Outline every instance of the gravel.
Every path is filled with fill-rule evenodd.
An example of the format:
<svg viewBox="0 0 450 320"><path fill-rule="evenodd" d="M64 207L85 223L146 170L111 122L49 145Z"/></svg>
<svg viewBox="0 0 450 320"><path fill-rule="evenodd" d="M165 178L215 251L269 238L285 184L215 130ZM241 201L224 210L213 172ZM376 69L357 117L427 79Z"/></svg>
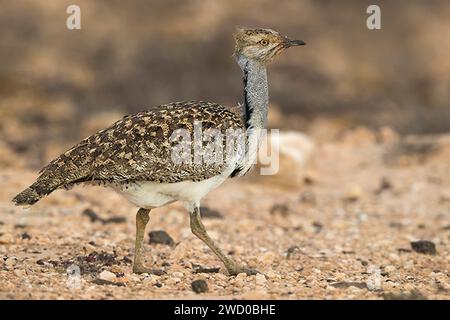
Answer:
<svg viewBox="0 0 450 320"><path fill-rule="evenodd" d="M198 298L227 299L450 299L450 232L442 227L449 224L448 206L450 202L442 199L442 194L450 194L450 148L445 148L421 161L403 161L387 166L383 159L387 144L357 138L358 144L344 140L329 141L318 146L312 173L305 173L314 179L300 188L286 189L260 179L257 184L249 177L231 180L210 193L202 202L205 207L218 208L223 215L221 219L204 219L204 224L217 245L243 265L257 269L262 274L229 276L222 264L201 241L192 234L189 227L189 216L182 204L178 203L152 210L148 230L165 230L158 239L158 245L144 245L143 252L146 267L166 271L160 275L137 275L132 273L136 208L111 190L98 187L75 188L70 191L57 191L26 211L11 204L10 199L36 177L36 171L12 167L1 168L0 177L0 271L0 299L194 299ZM81 213L87 206L105 221L117 214L127 218L123 223L93 223ZM299 196L303 191L315 194L315 202L299 201ZM277 204L287 204L289 209L287 214L269 212ZM78 286L68 286L68 270L79 267L79 280L76 273L71 278ZM377 191L384 176L393 187ZM193 286L202 293L199 297L191 284L202 279L203 284ZM411 239L422 239L419 245L410 243ZM21 239L25 230L32 239ZM150 242L155 243L154 233L150 233ZM369 283L372 290L363 287ZM354 201L345 200L349 195Z"/></svg>
<svg viewBox="0 0 450 320"><path fill-rule="evenodd" d="M222 213L220 211L212 209L208 207L201 206L200 209L201 217L204 218L218 219L222 219L223 217Z"/></svg>
<svg viewBox="0 0 450 320"><path fill-rule="evenodd" d="M99 279L107 281L114 281L116 279L116 275L110 271L104 270L99 275Z"/></svg>
<svg viewBox="0 0 450 320"><path fill-rule="evenodd" d="M149 232L149 244L162 244L170 246L174 246L175 244L174 240L170 236L166 231L162 230L155 230L157 231L153 231Z"/></svg>

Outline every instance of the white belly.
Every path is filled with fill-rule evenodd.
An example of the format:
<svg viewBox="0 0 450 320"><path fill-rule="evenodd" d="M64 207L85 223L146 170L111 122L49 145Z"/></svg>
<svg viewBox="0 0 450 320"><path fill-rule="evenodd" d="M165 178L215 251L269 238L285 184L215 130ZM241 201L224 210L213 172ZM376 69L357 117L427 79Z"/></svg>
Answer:
<svg viewBox="0 0 450 320"><path fill-rule="evenodd" d="M187 203L198 203L202 197L221 184L228 178L231 172L227 171L221 174L199 182L187 181L172 183L166 183L150 182L146 181L130 184L126 186L112 186L114 190L121 194L131 202L139 207L149 209L160 207L175 201L181 201Z"/></svg>

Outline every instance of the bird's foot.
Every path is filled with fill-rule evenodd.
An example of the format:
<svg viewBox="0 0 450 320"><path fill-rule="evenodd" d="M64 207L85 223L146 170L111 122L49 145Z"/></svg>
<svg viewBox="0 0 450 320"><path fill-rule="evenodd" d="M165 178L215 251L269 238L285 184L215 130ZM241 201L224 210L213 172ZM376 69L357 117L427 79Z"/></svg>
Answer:
<svg viewBox="0 0 450 320"><path fill-rule="evenodd" d="M156 275L160 276L166 273L165 271L160 269L148 268L142 265L134 265L133 268L133 273L138 274L142 274L144 273Z"/></svg>
<svg viewBox="0 0 450 320"><path fill-rule="evenodd" d="M254 269L239 265L234 265L233 267L227 268L228 272L231 276L235 276L241 273L244 273L248 275L255 275L260 273L258 270Z"/></svg>

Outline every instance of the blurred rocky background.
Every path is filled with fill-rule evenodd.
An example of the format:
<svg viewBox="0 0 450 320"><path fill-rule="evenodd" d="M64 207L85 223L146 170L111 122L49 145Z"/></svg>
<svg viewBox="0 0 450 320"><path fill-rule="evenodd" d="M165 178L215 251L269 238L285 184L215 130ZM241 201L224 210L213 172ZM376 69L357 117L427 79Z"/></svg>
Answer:
<svg viewBox="0 0 450 320"><path fill-rule="evenodd" d="M199 99L233 105L242 100L242 84L240 70L232 59L233 45L231 34L236 25L273 28L289 36L304 39L309 45L286 53L271 66L269 71L271 102L270 126L278 128L304 131L318 139L334 139L347 130L362 126L375 130L386 126L401 134L422 134L447 132L450 128L450 6L447 0L421 1L267 1L168 0L164 1L57 1L19 0L1 1L0 22L0 151L2 164L17 163L17 157L8 162L7 155L18 154L23 159L26 155L28 167L39 167L73 143L120 118L123 114L142 110L147 107L180 100ZM375 2L380 5L382 12L382 29L374 32L366 28L366 7ZM75 3L81 7L81 30L68 31L66 27L66 6Z"/></svg>

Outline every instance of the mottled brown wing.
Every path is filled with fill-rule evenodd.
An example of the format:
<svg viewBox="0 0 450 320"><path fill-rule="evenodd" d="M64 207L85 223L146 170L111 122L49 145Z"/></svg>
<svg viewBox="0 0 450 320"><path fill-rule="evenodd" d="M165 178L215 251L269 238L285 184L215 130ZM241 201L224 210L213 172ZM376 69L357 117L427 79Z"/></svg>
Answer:
<svg viewBox="0 0 450 320"><path fill-rule="evenodd" d="M237 114L218 104L197 101L172 103L125 117L115 123L110 127L87 138L60 156L43 169L38 181L46 185L45 189L89 181L104 181L121 183L139 181L151 181L171 183L187 180L199 181L220 174L224 169L224 163L205 165L185 164L176 164L171 160L172 145L169 138L175 129L186 129L192 134L194 121L201 123L203 129L214 128L219 129L222 133L229 128L242 128L243 124L241 117Z"/></svg>

